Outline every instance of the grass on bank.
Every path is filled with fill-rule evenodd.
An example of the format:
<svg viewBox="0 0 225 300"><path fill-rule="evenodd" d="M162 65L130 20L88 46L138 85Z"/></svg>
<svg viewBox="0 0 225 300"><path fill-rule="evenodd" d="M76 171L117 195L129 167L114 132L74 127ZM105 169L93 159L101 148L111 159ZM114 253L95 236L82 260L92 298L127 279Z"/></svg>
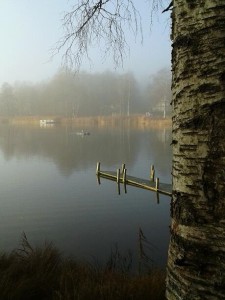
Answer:
<svg viewBox="0 0 225 300"><path fill-rule="evenodd" d="M72 126L91 127L95 126L104 128L109 126L113 128L117 128L121 126L128 126L132 128L137 128L141 129L148 128L152 128L156 129L161 128L171 128L172 122L171 117L165 118L152 117L148 117L142 114L136 114L129 116L122 116L118 115L112 116L87 116L71 118L72 117L54 116L18 116L4 117L0 116L0 124L21 125L30 125L40 126L40 120L45 119L49 119L53 120L58 124L68 126L68 125Z"/></svg>
<svg viewBox="0 0 225 300"><path fill-rule="evenodd" d="M152 270L142 275L135 275L130 272L131 260L124 256L120 255L118 251L112 253L108 261L104 266L76 261L68 258L63 258L57 249L50 243L45 243L42 248L32 247L28 241L25 234L23 234L21 247L8 254L0 254L0 299L26 300L39 299L68 300L73 299L86 300L115 300L119 299L128 300L142 300L149 299L158 300L165 299L164 295L165 289L165 272L158 270Z"/></svg>

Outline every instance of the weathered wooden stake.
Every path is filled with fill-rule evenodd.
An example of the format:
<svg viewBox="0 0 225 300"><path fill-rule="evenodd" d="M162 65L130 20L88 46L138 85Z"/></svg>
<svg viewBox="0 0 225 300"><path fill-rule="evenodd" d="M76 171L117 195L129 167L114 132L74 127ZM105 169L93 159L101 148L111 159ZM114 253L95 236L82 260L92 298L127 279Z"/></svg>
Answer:
<svg viewBox="0 0 225 300"><path fill-rule="evenodd" d="M100 177L99 173L97 176L97 181L99 185L101 184Z"/></svg>
<svg viewBox="0 0 225 300"><path fill-rule="evenodd" d="M122 165L121 171L122 175L124 174L125 166L124 162Z"/></svg>
<svg viewBox="0 0 225 300"><path fill-rule="evenodd" d="M117 169L117 176L116 180L118 189L118 193L120 196L120 169Z"/></svg>
<svg viewBox="0 0 225 300"><path fill-rule="evenodd" d="M156 178L156 186L155 187L156 191L158 191L159 185L159 178Z"/></svg>
<svg viewBox="0 0 225 300"><path fill-rule="evenodd" d="M154 181L155 173L154 165L151 165L150 174L150 180L153 181Z"/></svg>
<svg viewBox="0 0 225 300"><path fill-rule="evenodd" d="M120 169L117 169L117 179L116 180L118 185L120 182Z"/></svg>
<svg viewBox="0 0 225 300"><path fill-rule="evenodd" d="M127 193L126 184L126 174L127 170L128 169L124 168L123 175L122 181L123 179L124 189L125 193Z"/></svg>
<svg viewBox="0 0 225 300"><path fill-rule="evenodd" d="M123 174L123 175L122 179L124 184L126 184L126 175L127 169L124 169Z"/></svg>
<svg viewBox="0 0 225 300"><path fill-rule="evenodd" d="M96 175L99 175L100 171L100 162L97 162Z"/></svg>

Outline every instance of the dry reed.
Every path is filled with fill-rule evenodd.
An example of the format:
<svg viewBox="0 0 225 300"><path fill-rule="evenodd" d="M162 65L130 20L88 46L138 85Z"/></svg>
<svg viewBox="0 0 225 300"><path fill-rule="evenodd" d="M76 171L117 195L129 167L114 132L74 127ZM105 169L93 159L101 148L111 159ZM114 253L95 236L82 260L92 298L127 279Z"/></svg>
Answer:
<svg viewBox="0 0 225 300"><path fill-rule="evenodd" d="M46 243L40 248L35 248L30 245L25 234L23 234L20 248L8 254L0 254L0 299L27 300L39 300L43 299L64 300L76 299L83 300L91 299L106 300L140 300L151 299L158 300L165 299L164 295L165 287L165 272L158 270L152 270L148 273L141 275L135 275L130 272L131 264L131 259L130 255L124 256L119 253L118 248L112 252L107 263L102 267L93 264L75 261L74 259L63 258L57 249L50 243Z"/></svg>
<svg viewBox="0 0 225 300"><path fill-rule="evenodd" d="M151 128L157 129L158 128L171 128L172 121L170 117L165 119L161 118L151 118L144 115L132 115L128 117L124 116L114 115L116 116L94 116L84 117L86 116L73 118L58 116L38 116L4 117L0 117L0 123L8 123L14 125L39 125L39 121L42 119L50 119L55 120L57 124L64 125L68 125L84 127L97 127L101 128L107 127L116 128L122 126L128 126L132 128L136 128L140 129Z"/></svg>

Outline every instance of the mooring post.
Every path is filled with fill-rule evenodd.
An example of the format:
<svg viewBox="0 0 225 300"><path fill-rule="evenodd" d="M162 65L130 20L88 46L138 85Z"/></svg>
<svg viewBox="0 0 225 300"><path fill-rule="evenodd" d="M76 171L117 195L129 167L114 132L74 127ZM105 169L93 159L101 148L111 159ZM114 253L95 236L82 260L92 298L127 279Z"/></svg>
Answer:
<svg viewBox="0 0 225 300"><path fill-rule="evenodd" d="M158 191L159 185L159 178L156 178L156 186L155 187L156 191Z"/></svg>
<svg viewBox="0 0 225 300"><path fill-rule="evenodd" d="M98 173L97 177L97 181L99 185L101 184L100 175Z"/></svg>
<svg viewBox="0 0 225 300"><path fill-rule="evenodd" d="M120 182L120 169L117 169L117 174L116 179L118 185Z"/></svg>
<svg viewBox="0 0 225 300"><path fill-rule="evenodd" d="M124 189L125 193L127 193L126 184L126 174L127 170L128 169L124 168L123 175L122 181L123 179Z"/></svg>
<svg viewBox="0 0 225 300"><path fill-rule="evenodd" d="M156 178L156 189L158 192L159 184L159 178Z"/></svg>
<svg viewBox="0 0 225 300"><path fill-rule="evenodd" d="M150 174L150 180L153 181L154 181L155 173L154 165L151 165Z"/></svg>
<svg viewBox="0 0 225 300"><path fill-rule="evenodd" d="M124 162L122 165L121 171L122 175L124 174L125 166Z"/></svg>
<svg viewBox="0 0 225 300"><path fill-rule="evenodd" d="M99 175L100 171L100 162L97 162L96 175Z"/></svg>
<svg viewBox="0 0 225 300"><path fill-rule="evenodd" d="M118 190L118 194L120 195L120 169L117 169L117 178L116 178Z"/></svg>
<svg viewBox="0 0 225 300"><path fill-rule="evenodd" d="M122 180L125 185L126 183L126 175L127 169L125 168L123 172L123 175Z"/></svg>

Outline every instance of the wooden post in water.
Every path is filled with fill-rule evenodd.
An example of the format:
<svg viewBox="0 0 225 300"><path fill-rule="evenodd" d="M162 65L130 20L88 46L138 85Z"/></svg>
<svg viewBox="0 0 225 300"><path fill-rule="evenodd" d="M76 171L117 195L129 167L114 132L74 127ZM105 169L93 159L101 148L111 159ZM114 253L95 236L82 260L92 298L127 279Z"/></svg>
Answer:
<svg viewBox="0 0 225 300"><path fill-rule="evenodd" d="M159 178L156 178L156 186L155 187L156 191L158 191L159 185Z"/></svg>
<svg viewBox="0 0 225 300"><path fill-rule="evenodd" d="M156 190L157 202L158 205L159 203L159 195L158 191L159 185L159 178L156 178L156 187L155 185Z"/></svg>
<svg viewBox="0 0 225 300"><path fill-rule="evenodd" d="M126 174L127 170L125 167L123 171L123 176L122 181L123 179L124 189L125 193L127 193L126 184Z"/></svg>
<svg viewBox="0 0 225 300"><path fill-rule="evenodd" d="M150 174L150 181L154 181L155 173L154 165L151 165Z"/></svg>
<svg viewBox="0 0 225 300"><path fill-rule="evenodd" d="M100 175L97 175L97 181L99 185L101 184Z"/></svg>
<svg viewBox="0 0 225 300"><path fill-rule="evenodd" d="M98 184L100 185L101 184L100 177L100 162L97 162L96 172Z"/></svg>
<svg viewBox="0 0 225 300"><path fill-rule="evenodd" d="M100 172L100 162L97 162L96 175L98 176Z"/></svg>
<svg viewBox="0 0 225 300"><path fill-rule="evenodd" d="M118 193L120 196L120 169L117 169L117 175L116 180L118 189Z"/></svg>
<svg viewBox="0 0 225 300"><path fill-rule="evenodd" d="M117 169L117 174L116 179L118 185L120 182L120 169Z"/></svg>
<svg viewBox="0 0 225 300"><path fill-rule="evenodd" d="M124 162L122 165L121 171L122 175L124 174L125 166Z"/></svg>
<svg viewBox="0 0 225 300"><path fill-rule="evenodd" d="M127 169L124 169L123 174L121 175L123 175L122 179L123 183L127 184L126 183L126 175Z"/></svg>

